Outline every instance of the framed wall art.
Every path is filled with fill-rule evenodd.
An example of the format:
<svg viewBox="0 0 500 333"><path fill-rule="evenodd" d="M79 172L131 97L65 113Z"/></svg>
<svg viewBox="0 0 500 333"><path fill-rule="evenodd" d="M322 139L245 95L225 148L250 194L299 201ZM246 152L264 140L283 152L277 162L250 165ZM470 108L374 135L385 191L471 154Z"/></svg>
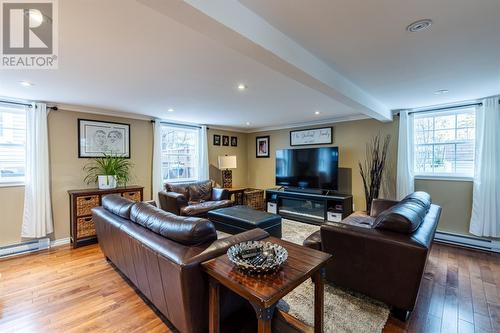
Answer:
<svg viewBox="0 0 500 333"><path fill-rule="evenodd" d="M220 146L221 144L221 136L216 134L214 134L213 137L213 145Z"/></svg>
<svg viewBox="0 0 500 333"><path fill-rule="evenodd" d="M225 146L229 146L230 142L229 141L229 136L227 136L223 135L222 138L222 145Z"/></svg>
<svg viewBox="0 0 500 333"><path fill-rule="evenodd" d="M237 143L238 139L236 136L231 136L231 138L230 142L232 147L237 147Z"/></svg>
<svg viewBox="0 0 500 333"><path fill-rule="evenodd" d="M314 145L318 145L333 144L333 127L326 127L324 128L320 128L308 129L302 130L290 131L290 146Z"/></svg>
<svg viewBox="0 0 500 333"><path fill-rule="evenodd" d="M270 156L270 137L268 136L263 136L259 137L256 137L256 157L259 158L269 158Z"/></svg>
<svg viewBox="0 0 500 333"><path fill-rule="evenodd" d="M101 121L82 119L78 119L78 146L79 158L90 158L101 157L105 154L109 154L118 155L126 158L130 158L130 125L128 124Z"/></svg>

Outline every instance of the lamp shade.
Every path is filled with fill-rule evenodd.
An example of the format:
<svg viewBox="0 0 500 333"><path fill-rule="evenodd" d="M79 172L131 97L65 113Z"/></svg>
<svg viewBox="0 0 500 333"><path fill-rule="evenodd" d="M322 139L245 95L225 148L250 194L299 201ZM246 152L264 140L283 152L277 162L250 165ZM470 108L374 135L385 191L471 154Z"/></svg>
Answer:
<svg viewBox="0 0 500 333"><path fill-rule="evenodd" d="M218 156L218 168L222 170L223 169L233 169L237 168L237 161L236 156L229 156L225 155L227 156Z"/></svg>

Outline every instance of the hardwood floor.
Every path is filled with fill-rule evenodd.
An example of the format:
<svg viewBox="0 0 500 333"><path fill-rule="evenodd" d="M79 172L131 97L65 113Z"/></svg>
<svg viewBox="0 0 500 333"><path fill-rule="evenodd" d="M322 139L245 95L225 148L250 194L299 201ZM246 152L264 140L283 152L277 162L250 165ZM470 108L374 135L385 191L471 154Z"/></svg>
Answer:
<svg viewBox="0 0 500 333"><path fill-rule="evenodd" d="M97 244L75 249L65 246L34 254L0 260L0 332L173 332L111 265L106 262ZM500 255L468 250L437 244L432 248L416 308L409 321L403 323L393 318L389 319L383 332L500 332ZM288 323L295 320L281 314L274 326L274 331L289 332Z"/></svg>

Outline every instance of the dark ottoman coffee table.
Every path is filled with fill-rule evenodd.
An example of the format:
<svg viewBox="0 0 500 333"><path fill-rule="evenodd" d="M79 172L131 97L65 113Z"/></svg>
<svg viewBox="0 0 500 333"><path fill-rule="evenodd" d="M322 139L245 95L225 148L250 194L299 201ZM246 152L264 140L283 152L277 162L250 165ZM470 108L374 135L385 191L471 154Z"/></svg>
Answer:
<svg viewBox="0 0 500 333"><path fill-rule="evenodd" d="M213 223L217 230L231 234L236 234L256 228L260 228L266 231L272 236L281 238L282 234L281 216L253 209L247 206L238 205L235 206L213 210L208 212L208 219Z"/></svg>

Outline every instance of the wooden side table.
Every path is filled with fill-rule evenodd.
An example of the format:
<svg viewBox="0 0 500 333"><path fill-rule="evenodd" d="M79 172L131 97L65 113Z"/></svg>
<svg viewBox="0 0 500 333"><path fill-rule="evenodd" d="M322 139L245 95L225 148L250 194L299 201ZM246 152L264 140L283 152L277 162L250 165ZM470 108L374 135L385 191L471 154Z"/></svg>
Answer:
<svg viewBox="0 0 500 333"><path fill-rule="evenodd" d="M231 200L231 198L234 194L234 202L239 205L243 205L243 199L244 193L247 188L245 187L243 188L223 188L229 192L229 197Z"/></svg>
<svg viewBox="0 0 500 333"><path fill-rule="evenodd" d="M257 316L259 333L271 333L271 322L277 302L287 294L309 278L313 279L315 285L314 298L314 312L315 316L314 333L323 332L324 295L324 284L321 275L321 269L330 259L332 255L294 244L274 237L270 237L263 240L279 244L286 248L288 252L288 260L277 273L270 275L255 276L246 274L236 269L225 254L202 264L203 269L209 276L209 333L218 333L220 328L219 315L219 288L221 284L249 301L255 310Z"/></svg>

